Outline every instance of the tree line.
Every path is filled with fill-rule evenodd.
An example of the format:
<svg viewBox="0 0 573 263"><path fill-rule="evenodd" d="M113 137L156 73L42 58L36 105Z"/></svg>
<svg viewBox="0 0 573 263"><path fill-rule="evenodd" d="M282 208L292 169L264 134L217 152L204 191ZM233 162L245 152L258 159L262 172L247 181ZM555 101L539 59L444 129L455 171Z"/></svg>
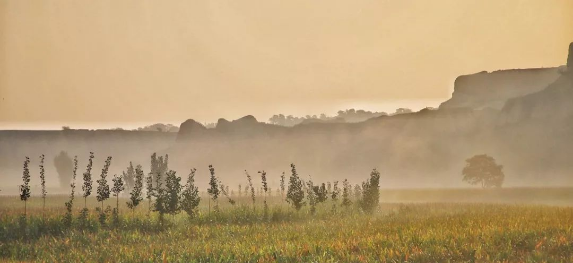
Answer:
<svg viewBox="0 0 573 263"><path fill-rule="evenodd" d="M258 210L256 199L263 199L263 213L266 219L269 212L267 197L273 194L268 182L268 175L264 170L258 171L261 188L254 186L255 179L245 170L246 184L244 188L239 184L237 196L216 174L215 166L209 165L209 186L206 192L208 196L207 200L202 200L198 186L195 184L196 168L190 169L185 181L173 170L169 169L169 155L159 156L155 153L151 155L150 171L146 174L141 165L134 166L132 162L120 176L116 174L109 180L108 175L112 160L111 156L107 156L98 178L93 166L94 153L90 152L86 168L82 175L81 196L84 200L84 205L77 218L80 225L86 223L90 212L87 203L88 197L94 195L100 204L96 209L99 221L103 226L111 214L112 221L116 223L119 221L120 194L128 194L127 206L132 212L147 200L147 214L158 213L159 221L163 222L165 215L174 215L184 211L191 219L197 216L199 204L203 201L208 201L208 213L218 213L221 196L234 207L236 197L250 197L253 211ZM369 179L353 188L346 178L339 187L339 182L315 183L311 176L305 181L299 177L295 164L291 164L290 179L286 180L284 171L280 176L280 186L275 193L295 210L299 211L305 206L309 207L311 214L315 214L317 205L331 198L333 213L340 207L348 207L353 204L351 197L354 190L354 201L361 210L367 213L373 213L379 205L380 174L376 169L372 170ZM73 210L76 198L76 180L78 173L78 159L76 155L71 162L70 195L64 205L66 210L63 220L67 225L71 225L74 219ZM30 186L30 157L25 157L19 198L24 202L24 219L27 213L27 202L31 195ZM45 186L44 154L40 159L41 196L44 201L44 212L47 193ZM115 208L105 207L104 203L113 196L115 200ZM61 154L55 157L55 163L65 162Z"/></svg>

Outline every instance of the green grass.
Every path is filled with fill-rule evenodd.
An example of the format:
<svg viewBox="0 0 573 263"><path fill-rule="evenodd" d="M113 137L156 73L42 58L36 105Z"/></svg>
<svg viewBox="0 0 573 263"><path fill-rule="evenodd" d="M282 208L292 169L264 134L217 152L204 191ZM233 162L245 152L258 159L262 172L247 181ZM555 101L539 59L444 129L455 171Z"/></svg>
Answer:
<svg viewBox="0 0 573 263"><path fill-rule="evenodd" d="M573 208L528 204L441 203L383 203L374 215L366 215L352 207L347 210L340 207L333 213L331 203L321 204L316 215L309 214L306 206L298 213L276 198L269 198L271 210L266 218L263 214L262 205L258 202L255 213L245 197L234 207L220 200L221 213L207 213L207 199L202 199L199 217L191 220L184 213L173 216L167 215L165 225L160 225L155 212L148 218L145 204L133 214L122 205L120 225L114 225L110 220L103 226L99 224L94 208L98 205L93 198L88 201L91 213L88 226L81 227L77 221L79 210L74 213L74 226L66 227L61 221L66 197L48 197L45 219L42 218L41 199L34 196L28 206L30 215L24 227L19 218L24 204L14 196L0 197L0 261L82 262L87 261L112 262L368 262L573 262ZM83 208L83 199L76 199L76 208ZM111 199L105 205L114 205L116 201Z"/></svg>

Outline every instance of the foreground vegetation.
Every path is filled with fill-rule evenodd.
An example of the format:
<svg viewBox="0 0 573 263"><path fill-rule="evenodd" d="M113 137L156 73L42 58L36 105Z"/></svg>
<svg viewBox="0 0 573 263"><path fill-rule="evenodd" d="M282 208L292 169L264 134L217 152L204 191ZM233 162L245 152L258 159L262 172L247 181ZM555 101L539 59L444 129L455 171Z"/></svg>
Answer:
<svg viewBox="0 0 573 263"><path fill-rule="evenodd" d="M0 196L0 261L85 262L297 262L490 262L568 262L573 261L573 207L472 203L428 203L428 190L417 190L425 203L400 204L388 202L391 195L399 196L400 192L380 191L380 174L375 168L361 184L351 185L348 180L322 183L314 182L310 176L305 180L299 177L295 164L291 164L290 176L280 174L280 185L273 194L265 170L258 171L254 176L245 171L246 184L232 189L217 177L214 166L209 166L209 187L202 192L195 184L196 169L192 169L184 179L168 168L168 156L152 155L150 171L146 176L141 165L129 165L123 175L107 177L112 157L107 158L99 176L94 176L92 152L84 173L78 173L77 158L65 162L71 174L70 194L66 196L48 195L44 174L44 155L39 158L41 192L33 194L30 187L30 158L25 158L19 196ZM499 173L484 177L477 173L465 173L471 182L497 188L476 191L464 190L437 191L457 201L479 200L480 196L532 196L532 189L512 190L499 189L504 176ZM563 192L544 189L544 193L563 199Z"/></svg>
<svg viewBox="0 0 573 263"><path fill-rule="evenodd" d="M334 212L325 204L318 207L314 216L308 208L297 212L276 199L269 200L270 208L269 216L265 217L262 211L253 211L247 198L235 206L222 206L219 212L208 214L207 207L200 207L198 215L192 219L183 214L166 217L161 225L157 215L148 216L145 209L123 214L116 224L110 218L104 225L100 224L97 213L90 214L86 225L80 225L76 219L71 227L66 226L62 220L63 209L52 205L57 197L48 198L46 217L42 218L42 201L31 202L29 209L30 216L24 229L21 224L21 210L2 208L0 222L0 259L11 261L83 262L88 261L113 262L141 261L148 262L310 262L405 262L473 262L507 261L512 262L571 262L573 258L573 209L561 207L513 205L473 204L382 204L374 214L361 213L355 207ZM3 203L16 197L1 197ZM87 204L98 206L94 198Z"/></svg>

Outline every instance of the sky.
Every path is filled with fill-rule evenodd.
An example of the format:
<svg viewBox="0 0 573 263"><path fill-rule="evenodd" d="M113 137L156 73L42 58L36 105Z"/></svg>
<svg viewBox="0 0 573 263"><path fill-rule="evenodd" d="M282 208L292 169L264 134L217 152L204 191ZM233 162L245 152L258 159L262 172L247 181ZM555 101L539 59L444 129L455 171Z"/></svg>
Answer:
<svg viewBox="0 0 573 263"><path fill-rule="evenodd" d="M189 118L202 122L214 122L219 118L233 119L252 114L261 122L278 113L300 115L325 113L333 116L337 110L351 108L391 112L400 107L418 109L428 106L436 107L451 96L454 79L460 75L501 69L551 67L565 64L568 44L573 41L573 0L433 0L337 0L193 1L117 0L39 1L1 0L0 5L0 129L51 129L65 125L78 128L135 127L158 122L178 124Z"/></svg>

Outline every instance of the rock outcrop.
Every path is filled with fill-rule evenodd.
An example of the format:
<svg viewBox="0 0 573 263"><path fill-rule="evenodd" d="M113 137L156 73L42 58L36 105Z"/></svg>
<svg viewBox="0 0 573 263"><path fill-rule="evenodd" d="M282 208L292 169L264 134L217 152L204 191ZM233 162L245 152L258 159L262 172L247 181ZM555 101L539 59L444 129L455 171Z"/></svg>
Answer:
<svg viewBox="0 0 573 263"><path fill-rule="evenodd" d="M558 68L539 68L535 69L520 69L495 71L490 73L486 72L482 72L470 75L464 75L457 78L454 84L454 91L451 99L441 104L439 109L454 108L461 108L465 107L474 109L493 108L498 110L502 108L507 100L540 91L559 78L560 74Z"/></svg>

